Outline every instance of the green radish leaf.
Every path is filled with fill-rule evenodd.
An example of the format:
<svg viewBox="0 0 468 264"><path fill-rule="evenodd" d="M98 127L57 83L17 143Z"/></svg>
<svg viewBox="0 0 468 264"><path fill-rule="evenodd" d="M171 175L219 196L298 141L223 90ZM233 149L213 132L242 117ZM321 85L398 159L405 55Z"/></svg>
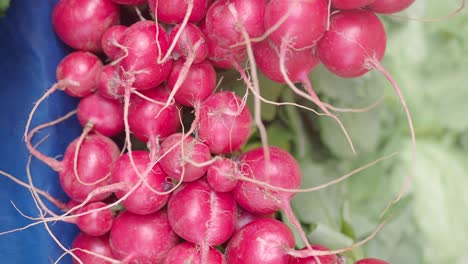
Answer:
<svg viewBox="0 0 468 264"><path fill-rule="evenodd" d="M10 4L10 0L0 0L0 17L5 15L8 8Z"/></svg>

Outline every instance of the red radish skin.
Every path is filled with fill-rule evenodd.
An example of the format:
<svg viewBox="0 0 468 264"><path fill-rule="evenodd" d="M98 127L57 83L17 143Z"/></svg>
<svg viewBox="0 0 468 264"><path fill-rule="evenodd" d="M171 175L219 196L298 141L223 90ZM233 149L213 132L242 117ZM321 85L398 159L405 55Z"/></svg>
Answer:
<svg viewBox="0 0 468 264"><path fill-rule="evenodd" d="M132 151L132 156L137 170L140 174L142 178L139 177L131 163L129 153L122 155L117 161L111 174L112 183L127 183L129 187L128 190L124 190L116 191L115 194L120 200L132 190L131 194L122 201L122 203L128 211L137 214L145 215L153 213L165 206L169 197L168 195L162 195L153 191L163 192L166 181L166 175L162 170L158 163L149 170L148 171L148 166L150 163L150 153L146 151ZM140 184L134 191L133 189L136 184ZM145 183L141 183L144 179Z"/></svg>
<svg viewBox="0 0 468 264"><path fill-rule="evenodd" d="M121 51L117 56L121 59L118 65L120 75L120 79L127 83L137 90L145 90L153 88L162 83L166 78L170 72L172 65L172 60L168 60L160 65L158 61L159 56L163 57L166 53L169 46L167 33L159 24L156 29L155 21L143 20L133 24L124 32L120 42L123 47L126 47L126 51Z"/></svg>
<svg viewBox="0 0 468 264"><path fill-rule="evenodd" d="M260 219L252 222L240 229L230 240L227 246L225 254L228 263L231 264L289 264L291 257L286 253L286 249L294 248L294 237L290 229L283 223L277 220L271 219Z"/></svg>
<svg viewBox="0 0 468 264"><path fill-rule="evenodd" d="M205 175L209 167L208 165L202 166L196 165L209 161L211 158L210 150L207 146L191 136L186 136L184 140L184 134L180 133L176 133L168 137L162 142L160 151L162 158L161 156L160 164L163 170L171 177L177 180L188 182L194 181Z"/></svg>
<svg viewBox="0 0 468 264"><path fill-rule="evenodd" d="M391 264L388 262L380 259L372 258L365 258L367 259L362 259L355 262L355 264Z"/></svg>
<svg viewBox="0 0 468 264"><path fill-rule="evenodd" d="M147 2L147 0L111 0L119 4L124 5L139 5L143 4Z"/></svg>
<svg viewBox="0 0 468 264"><path fill-rule="evenodd" d="M198 64L191 64L185 79L182 84L177 90L174 97L177 102L185 106L192 107L198 106L209 96L213 93L216 87L216 73L212 64L208 61L204 61ZM167 80L168 87L172 92L184 65L184 60L179 60L174 63L171 72Z"/></svg>
<svg viewBox="0 0 468 264"><path fill-rule="evenodd" d="M254 179L278 187L293 189L300 187L301 179L301 173L299 165L295 159L287 152L277 147L269 147L270 160L269 164L266 160L263 148L256 148L245 153L240 157L239 164L241 172L245 178ZM242 180L233 191L234 196L239 205L248 211L259 214L269 214L274 213L283 207L284 201L290 201L295 194L292 192L281 192L267 189L255 183Z"/></svg>
<svg viewBox="0 0 468 264"><path fill-rule="evenodd" d="M55 31L59 38L69 46L75 49L80 50L94 52L99 52L102 50L101 45L101 38L105 31L110 27L119 23L119 8L117 4L110 0L60 0L55 6L52 13L52 23Z"/></svg>
<svg viewBox="0 0 468 264"><path fill-rule="evenodd" d="M84 128L87 124L92 124L93 130L108 137L114 136L124 130L123 113L123 106L121 102L105 98L98 93L95 93L83 98L80 101L77 108L77 114L78 120Z"/></svg>
<svg viewBox="0 0 468 264"><path fill-rule="evenodd" d="M119 25L115 25L106 30L103 35L101 39L101 44L103 51L110 59L115 60L113 59L118 59L117 55L119 55L121 48L119 42L124 32L128 27L127 26Z"/></svg>
<svg viewBox="0 0 468 264"><path fill-rule="evenodd" d="M220 245L229 239L234 231L236 215L236 204L230 193L220 193L213 191L207 183L203 180L199 180L191 183L185 183L174 192L170 198L168 204L168 215L169 221L174 232L187 241L200 245L202 253L202 260L207 259L208 247L213 246Z"/></svg>
<svg viewBox="0 0 468 264"><path fill-rule="evenodd" d="M236 224L235 228L235 232L238 232L241 228L250 223L256 220L261 219L275 219L275 213L265 215L257 214L250 212L246 210L242 209L242 207L238 207L237 210Z"/></svg>
<svg viewBox="0 0 468 264"><path fill-rule="evenodd" d="M109 138L98 134L90 134L85 138L80 146L80 150L77 159L77 170L79 178L83 183L80 183L74 171L75 150L79 139L72 141L65 151L64 158L60 163L60 167L58 168L60 181L63 190L72 199L80 202L84 201L87 197L94 189L108 185L110 181L109 175L115 162L120 155L120 151L116 144ZM111 193L106 192L95 196L89 201L99 201L108 197Z"/></svg>
<svg viewBox="0 0 468 264"><path fill-rule="evenodd" d="M98 79L103 66L102 63L97 56L89 52L75 51L64 57L57 67L56 72L56 77L59 83L65 81L72 82L75 84L67 83L63 88L68 95L75 97L83 97L92 93L96 88Z"/></svg>
<svg viewBox="0 0 468 264"><path fill-rule="evenodd" d="M237 185L239 179L241 175L239 171L235 162L227 158L220 158L210 165L207 172L207 181L212 189L218 192L229 192L233 190Z"/></svg>
<svg viewBox="0 0 468 264"><path fill-rule="evenodd" d="M205 31L208 37L216 42L220 46L224 48L229 48L233 45L245 41L240 30L240 24L245 29L250 38L256 38L262 36L265 31L263 24L263 20L266 7L266 0L220 0L213 3L208 10L205 23L206 28Z"/></svg>
<svg viewBox="0 0 468 264"><path fill-rule="evenodd" d="M330 28L317 45L317 52L320 60L328 70L339 76L347 78L360 76L368 72L371 68L366 66L368 60L374 58L378 61L382 59L386 46L386 35L384 27L380 20L373 12L365 10L353 10L351 11L342 11L332 14L330 20Z"/></svg>
<svg viewBox="0 0 468 264"><path fill-rule="evenodd" d="M181 125L179 119L178 104L174 104L170 105L161 111L163 104L167 101L169 94L164 86L157 86L159 87L142 92L143 95L162 104L158 104L149 101L134 94L131 95L128 119L130 128L135 137L144 142L156 141L161 140L178 131Z"/></svg>
<svg viewBox="0 0 468 264"><path fill-rule="evenodd" d="M197 64L203 61L207 58L209 49L206 41L206 37L199 27L192 23L188 23L183 30L175 46L172 56L176 59L180 57L185 59L195 52L193 63ZM181 25L179 24L172 29L169 37L170 39L170 43L174 43L176 35L180 29ZM194 50L194 45L201 40L201 43L197 50Z"/></svg>
<svg viewBox="0 0 468 264"><path fill-rule="evenodd" d="M179 243L179 239L169 224L167 214L163 209L155 213L147 215L138 215L125 211L121 212L116 218L110 232L110 246L115 257L125 263L162 263L169 250Z"/></svg>
<svg viewBox="0 0 468 264"><path fill-rule="evenodd" d="M280 65L279 48L268 39L255 44L253 48L256 64L263 74L271 80L281 83L286 83L286 82L281 72ZM308 78L309 73L319 64L319 60L314 54L312 49L294 50L287 50L285 57L285 66L289 79L294 82L301 82Z"/></svg>
<svg viewBox="0 0 468 264"><path fill-rule="evenodd" d="M112 262L104 258L114 259L110 246L108 236L99 236L101 237L90 236L80 232L74 240L72 245L73 253L79 258L80 262L73 258L73 264L80 264L78 263L86 264L111 264ZM87 253L83 250L89 251L94 253L95 255Z"/></svg>
<svg viewBox="0 0 468 264"><path fill-rule="evenodd" d="M298 49L314 46L325 32L327 26L328 16L328 0L273 0L268 3L265 13L264 24L266 31L275 27L284 16L288 16L281 25L268 36L279 48L284 42L290 43L293 48Z"/></svg>
<svg viewBox="0 0 468 264"><path fill-rule="evenodd" d="M195 264L204 264L201 259L200 251L197 245L189 242L185 242L178 245L171 249L164 260L163 264L188 264L186 263ZM207 263L212 264L227 264L224 256L218 249L209 247Z"/></svg>
<svg viewBox="0 0 468 264"><path fill-rule="evenodd" d="M112 210L109 208L85 214L77 217L76 222L79 229L84 233L91 236L101 236L105 234L110 231L113 222L114 216ZM76 211L76 214L80 214L85 213L89 211L107 206L107 204L102 202L95 202L86 205Z"/></svg>
<svg viewBox="0 0 468 264"><path fill-rule="evenodd" d="M120 79L119 74L115 66L111 65L105 65L102 69L99 78L98 82L97 87L98 92L104 97L109 99L116 100L122 98L124 95L124 88Z"/></svg>
<svg viewBox="0 0 468 264"><path fill-rule="evenodd" d="M188 10L188 2L187 0L173 0L169 1L165 0L148 0L148 4L152 12L155 13L155 9L157 6L157 19L165 23L172 24L177 24L182 23L186 14ZM211 4L211 0L189 0L189 1L193 1L193 8L188 21L191 22L198 22L202 20L205 16L209 6Z"/></svg>
<svg viewBox="0 0 468 264"><path fill-rule="evenodd" d="M375 0L375 2L367 6L367 8L374 12L378 13L387 14L391 14L403 11L404 10L411 6L415 0Z"/></svg>
<svg viewBox="0 0 468 264"><path fill-rule="evenodd" d="M225 154L234 152L244 145L250 136L252 116L249 109L235 93L231 92L219 92L213 94L204 101L200 109L199 122L197 132L199 139L209 147L212 153L219 154Z"/></svg>
<svg viewBox="0 0 468 264"><path fill-rule="evenodd" d="M343 263L337 255L326 255L322 256L313 256L305 258L292 258L289 264L339 264ZM322 245L314 244L315 245L311 245L312 249L319 251L329 251L330 249ZM306 247L302 249L306 250Z"/></svg>
<svg viewBox="0 0 468 264"><path fill-rule="evenodd" d="M214 40L207 38L207 41L209 49L208 57L214 66L221 69L230 69L234 68L236 69L241 68L241 64L247 57L245 50L241 49L237 49L223 48Z"/></svg>
<svg viewBox="0 0 468 264"><path fill-rule="evenodd" d="M362 8L376 1L377 0L331 0L331 5L336 9L343 9L341 10L348 9L357 9Z"/></svg>

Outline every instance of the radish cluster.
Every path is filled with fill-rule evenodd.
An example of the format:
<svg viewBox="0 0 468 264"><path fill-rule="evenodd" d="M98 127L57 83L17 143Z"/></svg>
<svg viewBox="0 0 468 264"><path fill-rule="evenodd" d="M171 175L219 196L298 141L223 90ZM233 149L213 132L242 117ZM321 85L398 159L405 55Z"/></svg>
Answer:
<svg viewBox="0 0 468 264"><path fill-rule="evenodd" d="M76 224L81 231L72 245L73 263L110 263L114 260L133 263L342 263L338 254L316 254L329 249L319 245L310 245L289 204L301 183L301 172L297 161L286 150L267 145L244 152L243 147L249 139L254 121L261 128L257 108L253 114L241 96L229 91L216 91L217 70L232 68L239 72L248 90L254 93L255 100L261 100L256 68L273 81L285 83L299 95L310 100L326 114L337 119L316 95L310 83L309 73L320 63L337 75L344 77L358 77L379 66L386 47L385 30L376 13L394 13L407 7L414 1L388 1L384 0L336 1L316 0L305 1L287 0L175 0L171 1L145 0L60 0L54 8L52 22L58 37L65 43L76 50L67 55L57 67L57 83L35 105L26 129L26 142L30 153L58 172L61 186L70 198L68 221ZM84 133L70 143L61 161L46 156L30 143L40 127L29 130L29 123L40 102L56 90L62 90L69 95L80 99L76 112ZM307 245L303 250L296 250L292 231L275 217L279 210L283 211ZM133 5L140 10L140 16L122 19L120 5ZM148 145L146 149L131 150L136 139ZM114 141L117 135L125 136L125 146ZM243 66L247 57L251 66L249 72ZM182 121L188 118L190 125L184 128ZM297 87L295 83L303 83L305 91ZM358 263L384 263L364 260Z"/></svg>

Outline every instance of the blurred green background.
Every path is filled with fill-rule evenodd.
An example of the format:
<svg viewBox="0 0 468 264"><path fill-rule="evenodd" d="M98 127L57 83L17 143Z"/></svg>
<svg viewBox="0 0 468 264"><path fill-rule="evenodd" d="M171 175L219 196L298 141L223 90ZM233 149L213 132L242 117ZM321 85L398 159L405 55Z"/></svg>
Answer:
<svg viewBox="0 0 468 264"><path fill-rule="evenodd" d="M364 246L345 254L349 261L364 257L378 257L397 264L438 263L468 263L468 176L468 37L468 12L464 10L454 16L434 23L381 15L388 34L387 50L382 64L388 69L400 86L412 113L417 136L417 156L415 164L416 173L407 194L391 211L393 218L376 237ZM293 201L293 208L309 233L310 240L335 249L348 246L368 236L383 221L379 216L391 199L397 195L405 179L409 176L411 161L411 144L407 120L396 93L383 76L375 70L360 78L346 79L335 77L321 66L311 73L311 79L322 100L337 107L350 108L362 108L382 99L377 106L364 113L340 113L339 117L344 123L358 151L357 155L352 154L342 132L333 120L291 107L275 107L263 104L263 119L268 125L269 143L290 149L301 162L303 177L303 187L310 187L329 181L383 156L398 152L395 156L357 174L345 181L317 192L297 194ZM461 3L456 1L418 0L407 10L399 15L415 18L434 18L444 16L457 9ZM262 79L263 96L279 101L292 101L295 97L284 87ZM246 148L254 147L259 144L257 135Z"/></svg>

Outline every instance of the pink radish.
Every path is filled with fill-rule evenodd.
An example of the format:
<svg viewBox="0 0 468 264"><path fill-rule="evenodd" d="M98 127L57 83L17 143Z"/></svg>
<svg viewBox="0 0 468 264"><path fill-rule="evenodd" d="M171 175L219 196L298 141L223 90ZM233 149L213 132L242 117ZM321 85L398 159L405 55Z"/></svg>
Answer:
<svg viewBox="0 0 468 264"><path fill-rule="evenodd" d="M103 66L102 63L97 56L89 52L75 51L64 57L57 67L56 72L56 76L59 83L64 83L60 85L67 94L74 97L83 97L92 93L96 88L98 78Z"/></svg>
<svg viewBox="0 0 468 264"><path fill-rule="evenodd" d="M201 255L202 263L207 263L209 251L209 246L213 246L220 245L229 239L234 231L236 215L236 204L230 193L219 193L212 190L206 182L202 180L193 182L185 183L173 193L168 203L168 216L172 229L181 237L187 241L197 244L201 246Z"/></svg>
<svg viewBox="0 0 468 264"><path fill-rule="evenodd" d="M263 17L265 12L266 4L266 0L220 0L213 3L208 10L205 23L205 34L223 48L230 48L230 46L244 41L243 35L240 31L239 24L244 28L250 38L256 38L261 36L265 31L263 24Z"/></svg>
<svg viewBox="0 0 468 264"><path fill-rule="evenodd" d="M314 46L325 32L328 19L328 5L327 0L276 0L271 0L267 5L265 13L264 24L266 30L276 29L268 36L276 46L281 47L283 43L287 43L292 47L296 49L300 49ZM283 23L278 24L279 21Z"/></svg>
<svg viewBox="0 0 468 264"><path fill-rule="evenodd" d="M197 245L187 242L185 242L178 245L171 249L164 260L163 264L188 264L186 263L195 264L203 264L201 258L200 251L197 247ZM219 250L215 248L209 248L208 258L206 263L213 264L227 264L223 254Z"/></svg>
<svg viewBox="0 0 468 264"><path fill-rule="evenodd" d="M181 181L188 182L194 181L204 176L208 169L208 165L201 166L196 164L201 164L210 160L211 158L210 151L208 147L191 136L185 136L181 133L176 133L166 138L162 143L160 152L162 156L160 160L160 164L162 168L169 176Z"/></svg>
<svg viewBox="0 0 468 264"><path fill-rule="evenodd" d="M159 56L164 56L168 48L168 36L166 32L160 25L156 26L154 21L144 20L135 23L126 29L121 38L120 43L125 49L120 52L117 56L119 59L118 67L120 75L120 79L132 87L138 90L146 90L155 87L163 82L168 75L172 66L172 60L168 60L162 64L158 63Z"/></svg>
<svg viewBox="0 0 468 264"><path fill-rule="evenodd" d="M128 119L131 132L140 140L144 142L151 142L155 148L158 141L161 140L178 131L180 127L178 108L178 104L173 104L162 110L164 104L168 98L168 92L164 86L158 86L156 88L144 91L141 94L154 101L150 101L133 94L130 99L130 106L128 110ZM160 105L156 103L160 101Z"/></svg>
<svg viewBox="0 0 468 264"><path fill-rule="evenodd" d="M412 5L415 0L375 0L375 2L367 6L367 8L377 13L390 14L400 12Z"/></svg>
<svg viewBox="0 0 468 264"><path fill-rule="evenodd" d="M211 3L211 0L173 0L169 1L165 0L148 0L148 4L150 8L153 13L157 13L157 19L165 23L172 24L177 24L182 22L187 14L188 10L189 2L193 5L191 13L189 15L189 22L198 22L204 18L208 8Z"/></svg>
<svg viewBox="0 0 468 264"><path fill-rule="evenodd" d="M114 218L113 212L110 208L88 213L88 211L100 208L107 206L107 204L102 202L95 202L86 205L76 211L76 215L77 214L87 213L77 217L76 222L77 225L80 230L88 235L93 236L100 236L106 234L111 229Z"/></svg>
<svg viewBox="0 0 468 264"><path fill-rule="evenodd" d="M402 188L397 196L388 206L385 211L389 209L391 205L399 201L408 188L409 184L415 173L414 162L416 158L416 138L411 115L403 95L397 83L386 69L381 65L380 61L384 55L386 44L386 34L383 26L380 20L373 12L366 10L353 10L351 11L342 11L334 13L330 19L330 28L322 38L317 46L317 52L320 59L327 69L339 76L344 77L355 77L360 76L375 68L383 74L392 85L399 98L406 115L411 135L412 149L412 158L411 171Z"/></svg>
<svg viewBox="0 0 468 264"><path fill-rule="evenodd" d="M204 101L200 109L199 120L197 132L199 139L209 147L212 153L219 154L227 154L237 150L245 144L250 135L252 117L248 108L240 98L232 92L219 92L213 94Z"/></svg>
<svg viewBox="0 0 468 264"><path fill-rule="evenodd" d="M354 10L350 11L341 11L333 14L330 19L330 28L317 45L317 53L324 66L336 75L347 78L360 76L366 73L371 69L368 65L368 60L373 59L380 61L384 54L386 46L386 34L383 25L378 17L370 11L362 10Z"/></svg>
<svg viewBox="0 0 468 264"><path fill-rule="evenodd" d="M119 4L124 5L139 5L143 4L148 0L111 0Z"/></svg>
<svg viewBox="0 0 468 264"><path fill-rule="evenodd" d="M110 99L116 100L122 98L124 95L124 88L121 81L116 67L112 65L105 65L102 69L98 82L97 87L98 92L104 97Z"/></svg>
<svg viewBox="0 0 468 264"><path fill-rule="evenodd" d="M101 45L104 53L112 60L117 59L117 55L118 55L121 49L119 42L124 32L127 28L127 26L119 25L115 25L106 30L103 35L101 39Z"/></svg>
<svg viewBox="0 0 468 264"><path fill-rule="evenodd" d="M77 108L77 114L78 120L83 127L91 125L93 130L101 134L109 137L114 136L124 130L123 113L123 106L119 101L104 98L99 93L95 93L82 98L80 101Z"/></svg>
<svg viewBox="0 0 468 264"><path fill-rule="evenodd" d="M319 63L319 59L315 55L312 49L292 50L286 50L284 61L287 74L292 82L302 82L304 83L309 82L309 74L315 67ZM274 81L281 83L287 83L281 71L279 48L268 39L255 44L253 48L256 64L265 76Z"/></svg>
<svg viewBox="0 0 468 264"><path fill-rule="evenodd" d="M294 236L287 226L278 220L270 219L258 219L248 224L239 230L230 240L227 246L225 255L228 263L231 264L257 263L268 264L289 264L291 259L286 250L294 247Z"/></svg>
<svg viewBox="0 0 468 264"><path fill-rule="evenodd" d="M111 264L114 257L109 244L109 240L108 236L101 236L99 237L89 236L83 233L77 235L73 242L72 247L74 255L82 262L78 262L75 258L72 263L77 264L81 263L86 264Z"/></svg>
<svg viewBox="0 0 468 264"><path fill-rule="evenodd" d="M148 165L150 164L150 153L146 151L133 151L132 156L136 169L140 173L141 177L137 174L132 164L128 153L121 156L116 162L113 170L111 174L112 183L126 183L129 189L125 190L120 190L115 192L116 197L120 199L126 196L122 203L128 211L137 214L145 215L153 213L164 207L168 199L168 195L162 195L156 192L161 192L165 191L166 175L162 170L158 164L148 169Z"/></svg>
<svg viewBox="0 0 468 264"><path fill-rule="evenodd" d="M237 213L236 222L235 232L237 232L242 228L248 224L256 220L261 219L275 219L275 213L263 215L259 214L256 214L246 210L242 209L242 207L238 207L237 209Z"/></svg>
<svg viewBox="0 0 468 264"><path fill-rule="evenodd" d="M207 181L212 189L218 192L229 192L233 190L237 186L240 176L240 172L235 162L227 158L220 158L210 165L207 172Z"/></svg>
<svg viewBox="0 0 468 264"><path fill-rule="evenodd" d="M82 0L78 1L72 0L60 0L54 7L52 15L52 23L55 31L61 40L71 47L75 49L94 52L99 52L102 50L101 45L101 38L105 31L110 27L119 23L119 10L118 5L110 0Z"/></svg>
<svg viewBox="0 0 468 264"><path fill-rule="evenodd" d="M198 64L192 64L189 69L185 78L181 85L177 90L174 97L177 102L185 106L194 107L199 107L200 103L204 101L209 96L212 94L216 87L216 73L214 68L209 61L204 61ZM167 80L168 88L172 91L177 83L179 76L184 65L184 61L180 60L174 63L172 70Z"/></svg>
<svg viewBox="0 0 468 264"><path fill-rule="evenodd" d="M194 24L188 23L183 29L181 34L175 45L174 52L173 50L172 55L176 60L180 57L187 59L191 54L195 52L195 56L192 63L199 63L203 61L207 58L208 54L208 44L206 41L206 37L199 27ZM171 30L170 37L170 43L176 42L176 36L180 29L182 25L178 24ZM194 45L201 40L201 43L197 50L194 50Z"/></svg>
<svg viewBox="0 0 468 264"><path fill-rule="evenodd" d="M155 213L147 215L138 215L125 211L121 212L114 221L110 234L110 246L115 257L125 263L162 263L169 250L179 243L179 239L176 234L172 231L168 221L167 214L163 209Z"/></svg>

